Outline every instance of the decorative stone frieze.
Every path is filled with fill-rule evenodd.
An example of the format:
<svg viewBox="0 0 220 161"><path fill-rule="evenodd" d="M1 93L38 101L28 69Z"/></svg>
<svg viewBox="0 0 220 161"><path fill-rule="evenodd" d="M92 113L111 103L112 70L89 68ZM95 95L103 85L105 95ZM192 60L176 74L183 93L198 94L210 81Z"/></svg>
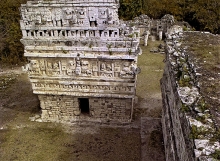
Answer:
<svg viewBox="0 0 220 161"><path fill-rule="evenodd" d="M140 34L139 29L121 22L118 18L118 12L119 2L116 0L56 0L46 1L41 0L39 1L29 1L25 4L21 5L21 19L20 24L23 36L21 40L24 46L24 55L28 58L29 62L25 68L29 75L32 85L34 94L38 94L41 104L43 121L73 121L86 120L106 122L112 121L122 123L131 121L136 87L136 77L140 70L137 66L137 58L141 51L139 47L139 40Z"/></svg>

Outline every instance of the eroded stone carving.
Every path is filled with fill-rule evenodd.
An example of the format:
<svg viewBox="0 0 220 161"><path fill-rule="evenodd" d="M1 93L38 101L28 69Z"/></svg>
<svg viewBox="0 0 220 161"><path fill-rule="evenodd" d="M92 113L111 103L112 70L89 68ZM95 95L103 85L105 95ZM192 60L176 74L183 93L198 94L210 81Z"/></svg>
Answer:
<svg viewBox="0 0 220 161"><path fill-rule="evenodd" d="M63 1L59 0L47 2L43 1L29 1L20 7L22 20L20 21L23 37L20 41L24 44L25 50L24 56L27 56L30 62L27 66L27 68L32 85L34 93L38 95L41 103L42 113L42 119L45 121L67 121L86 118L87 116L95 121L101 120L105 122L110 121L127 122L131 121L133 102L135 96L137 61L137 55L140 54L139 43L140 30L123 22L119 22L118 13L119 1L111 0L76 0L78 1L67 0ZM88 115L82 115L85 111Z"/></svg>
<svg viewBox="0 0 220 161"><path fill-rule="evenodd" d="M74 76L82 77L86 76L87 77L91 76L96 77L110 77L126 79L129 78L133 78L135 74L135 71L137 68L135 61L130 62L124 61L115 60L114 62L112 61L103 61L91 60L87 58L83 58L78 57L74 58L70 59L72 60L61 59L58 61L53 62L53 59L49 58L42 59L42 58L35 59L30 61L29 70L29 75L31 76L38 75L57 76L57 75L69 77Z"/></svg>

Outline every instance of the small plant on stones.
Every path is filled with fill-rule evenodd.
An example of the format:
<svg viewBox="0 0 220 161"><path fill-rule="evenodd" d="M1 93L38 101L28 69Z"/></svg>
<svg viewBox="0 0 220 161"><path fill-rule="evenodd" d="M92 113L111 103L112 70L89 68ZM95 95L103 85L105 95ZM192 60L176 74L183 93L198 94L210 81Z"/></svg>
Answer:
<svg viewBox="0 0 220 161"><path fill-rule="evenodd" d="M215 159L220 160L220 150L216 150L215 152L210 155Z"/></svg>

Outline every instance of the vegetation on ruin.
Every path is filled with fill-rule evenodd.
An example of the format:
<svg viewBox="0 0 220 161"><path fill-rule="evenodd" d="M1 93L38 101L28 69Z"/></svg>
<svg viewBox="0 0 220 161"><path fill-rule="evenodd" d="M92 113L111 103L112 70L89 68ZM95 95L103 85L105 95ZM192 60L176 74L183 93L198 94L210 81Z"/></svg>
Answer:
<svg viewBox="0 0 220 161"><path fill-rule="evenodd" d="M214 129L210 127L200 126L200 127L193 125L191 127L191 132L189 137L192 139L208 139L210 140L210 144L211 143L219 142L220 140L220 130L217 130L217 131ZM212 154L215 155L215 154L216 153Z"/></svg>
<svg viewBox="0 0 220 161"><path fill-rule="evenodd" d="M219 110L218 106L218 102L214 99L210 99L210 97L214 98L218 96L218 93L220 88L219 77L218 75L220 66L219 67L220 61L220 41L219 36L215 36L211 34L203 33L186 34L184 38L184 45L187 46L187 52L192 58L196 64L197 71L196 72L203 75L198 75L197 78L201 83L200 84L200 92L203 96L203 98L198 103L198 107L199 107L201 111L205 111L207 109L215 110Z"/></svg>
<svg viewBox="0 0 220 161"><path fill-rule="evenodd" d="M213 137L215 133L214 129L213 129L210 127L200 126L200 127L193 125L191 127L191 131L190 138L195 139L208 139L212 138L214 140L212 141L216 141L219 140Z"/></svg>
<svg viewBox="0 0 220 161"><path fill-rule="evenodd" d="M182 44L181 48L185 51L184 53L188 55L188 60L183 63L188 64L189 69L181 67L181 60L180 63L180 68L181 73L177 75L179 75L180 80L179 82L180 86L186 86L190 87L190 81L199 89L200 96L197 99L191 106L187 106L182 103L182 111L192 116L194 121L191 121L191 128L190 139L202 139L209 140L211 145L215 143L220 141L220 134L218 117L216 114L219 110L218 94L219 92L219 78L218 73L220 61L220 47L220 40L218 35L214 35L206 32L186 32L182 40ZM188 80L181 80L182 72L190 76L192 80L186 81ZM210 155L215 159L219 159L219 149ZM198 150L202 151L204 148L199 148ZM192 67L193 71L189 71Z"/></svg>
<svg viewBox="0 0 220 161"><path fill-rule="evenodd" d="M220 150L216 150L213 154L210 155L215 159L216 159L220 160Z"/></svg>
<svg viewBox="0 0 220 161"><path fill-rule="evenodd" d="M187 105L182 103L181 111L184 112L190 112L190 109L188 105L187 107Z"/></svg>

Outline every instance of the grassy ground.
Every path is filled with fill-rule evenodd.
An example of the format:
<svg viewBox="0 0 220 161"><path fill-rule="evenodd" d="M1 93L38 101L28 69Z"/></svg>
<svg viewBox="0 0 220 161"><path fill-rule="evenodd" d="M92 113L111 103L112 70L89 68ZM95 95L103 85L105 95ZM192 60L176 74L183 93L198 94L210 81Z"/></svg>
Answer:
<svg viewBox="0 0 220 161"><path fill-rule="evenodd" d="M139 126L134 126L135 128L122 127L124 128L101 127L94 125L76 125L68 126L52 123L42 123L29 121L28 118L39 113L39 102L35 94L33 95L29 81L26 74L19 74L10 69L5 69L9 72L0 73L0 159L2 161L79 161L137 161L141 160L141 145L140 130ZM143 47L143 53L139 58L139 62L138 63L142 70L142 71L138 76L137 93L139 100L139 102L135 108L135 115L134 119L138 120L142 116L160 117L161 107L161 102L159 80L161 78L163 65L162 61L164 57L163 55L150 53L149 49L154 46L156 46L161 42L149 43L149 47ZM151 153L152 158L156 158L159 152L163 156L162 148L156 149L154 147L154 151L150 151L145 153ZM157 137L150 146L162 146L160 137ZM148 159L148 161L157 161ZM161 136L160 132L157 136Z"/></svg>
<svg viewBox="0 0 220 161"><path fill-rule="evenodd" d="M138 65L141 69L141 73L138 76L137 85L137 89L138 103L134 111L134 118L139 119L137 118L143 117L141 122L142 126L141 130L144 134L142 140L142 161L165 161L163 143L162 128L160 122L162 106L162 102L160 86L160 80L162 77L164 64L163 62L164 58L164 54L156 53L151 53L150 51L151 49L160 46L158 45L164 42L160 41L154 41L156 42L149 41L147 47L142 46L143 54L139 56Z"/></svg>
<svg viewBox="0 0 220 161"><path fill-rule="evenodd" d="M150 50L151 48L158 47L159 44L164 43L161 41L154 41L156 42L149 41L147 47L143 46L142 47L143 52L141 56L140 55L138 61L138 65L141 69L141 73L138 76L137 84L138 108L134 110L137 113L134 113L140 117L138 114L142 116L154 117L155 118L161 117L161 110L162 104L161 95L160 84L160 80L162 77L164 64L163 62L164 58L164 54L156 53L151 53Z"/></svg>
<svg viewBox="0 0 220 161"><path fill-rule="evenodd" d="M136 129L110 128L97 128L95 133L82 133L78 132L72 133L66 133L60 125L56 125L48 123L33 123L32 126L25 127L21 127L16 129L10 128L1 134L4 138L3 143L1 147L1 153L0 160L5 161L13 160L25 161L23 160L40 161L44 160L47 161L88 161L86 160L95 161L100 161L105 160L110 161L115 160L121 160L125 161L128 160L133 161L140 160L140 145L139 134Z"/></svg>
<svg viewBox="0 0 220 161"><path fill-rule="evenodd" d="M146 98L152 95L154 95L160 93L160 85L159 81L162 76L163 72L164 64L162 63L164 59L164 55L163 54L155 53L151 53L150 50L151 48L159 46L159 44L164 43L161 41L154 41L156 42L149 41L148 44L148 46L142 46L142 51L143 51L141 56L139 56L138 61L138 65L141 69L141 73L138 75L137 88L137 94L139 98Z"/></svg>

